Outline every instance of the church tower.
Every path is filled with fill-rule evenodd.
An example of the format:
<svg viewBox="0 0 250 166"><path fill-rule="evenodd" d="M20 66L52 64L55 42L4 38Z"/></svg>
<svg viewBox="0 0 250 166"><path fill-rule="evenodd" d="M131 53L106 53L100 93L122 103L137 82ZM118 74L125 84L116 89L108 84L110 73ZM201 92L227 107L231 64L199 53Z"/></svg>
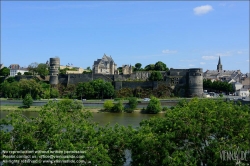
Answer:
<svg viewBox="0 0 250 166"><path fill-rule="evenodd" d="M222 66L220 58L220 55L219 57L219 61L218 62L217 69L218 71L222 71Z"/></svg>

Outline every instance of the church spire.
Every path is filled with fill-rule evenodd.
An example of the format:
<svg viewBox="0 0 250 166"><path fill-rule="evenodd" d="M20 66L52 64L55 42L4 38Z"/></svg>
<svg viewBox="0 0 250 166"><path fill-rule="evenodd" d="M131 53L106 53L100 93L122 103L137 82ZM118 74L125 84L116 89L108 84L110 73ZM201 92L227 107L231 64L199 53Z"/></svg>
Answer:
<svg viewBox="0 0 250 166"><path fill-rule="evenodd" d="M220 56L219 57L219 62L218 60L217 70L220 71L222 70L222 66Z"/></svg>
<svg viewBox="0 0 250 166"><path fill-rule="evenodd" d="M219 58L218 65L221 65L221 60L219 55Z"/></svg>

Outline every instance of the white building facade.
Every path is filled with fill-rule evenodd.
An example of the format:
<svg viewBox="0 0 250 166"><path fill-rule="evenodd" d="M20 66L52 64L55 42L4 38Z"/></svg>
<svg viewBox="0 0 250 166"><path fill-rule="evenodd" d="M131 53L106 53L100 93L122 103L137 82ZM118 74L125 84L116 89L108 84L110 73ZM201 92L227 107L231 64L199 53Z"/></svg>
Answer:
<svg viewBox="0 0 250 166"><path fill-rule="evenodd" d="M22 76L25 72L28 72L28 69L26 68L21 67L17 64L12 64L9 66L10 72L10 76L14 77L15 76L19 74L17 73L21 73Z"/></svg>

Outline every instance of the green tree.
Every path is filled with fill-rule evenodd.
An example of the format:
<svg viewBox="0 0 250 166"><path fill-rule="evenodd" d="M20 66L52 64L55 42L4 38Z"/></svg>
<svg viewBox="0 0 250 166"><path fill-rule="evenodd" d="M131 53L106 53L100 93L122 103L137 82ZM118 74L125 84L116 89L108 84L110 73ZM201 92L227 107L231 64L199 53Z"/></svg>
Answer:
<svg viewBox="0 0 250 166"><path fill-rule="evenodd" d="M203 82L203 88L206 89L210 89L210 90L227 92L227 93L235 91L233 89L233 88L232 84L227 82L217 81L213 81L213 82L209 79L204 79Z"/></svg>
<svg viewBox="0 0 250 166"><path fill-rule="evenodd" d="M94 94L95 92L93 87L91 83L90 82L87 82L83 83L78 83L76 89L76 93L78 98L81 98L81 101L83 97L87 99L89 99L94 98Z"/></svg>
<svg viewBox="0 0 250 166"><path fill-rule="evenodd" d="M31 63L29 66L28 64L28 68L29 72L31 72L34 76L37 72L38 63L36 62Z"/></svg>
<svg viewBox="0 0 250 166"><path fill-rule="evenodd" d="M123 104L121 100L120 100L116 103L115 103L112 109L112 112L121 112L125 109L124 108Z"/></svg>
<svg viewBox="0 0 250 166"><path fill-rule="evenodd" d="M36 69L36 71L40 76L44 76L43 77L48 75L49 73L48 67L47 64L41 63L39 64L38 65Z"/></svg>
<svg viewBox="0 0 250 166"><path fill-rule="evenodd" d="M0 76L6 76L10 75L10 69L6 67L3 67L0 71Z"/></svg>
<svg viewBox="0 0 250 166"><path fill-rule="evenodd" d="M81 101L74 101L71 99L65 99L61 100L58 104L58 107L62 108L61 109L61 111L75 111L73 112L81 111L83 109L83 105Z"/></svg>
<svg viewBox="0 0 250 166"><path fill-rule="evenodd" d="M17 75L22 75L22 73L20 72L18 72Z"/></svg>
<svg viewBox="0 0 250 166"><path fill-rule="evenodd" d="M32 75L32 73L30 72L24 72L24 75Z"/></svg>
<svg viewBox="0 0 250 166"><path fill-rule="evenodd" d="M131 142L132 160L132 165L212 165L235 165L237 161L235 160L228 160L226 161L221 158L222 151L224 150L228 152L244 151L250 148L250 137L249 133L250 129L250 115L249 106L246 105L242 106L232 103L228 103L222 100L200 99L194 98L188 102L182 102L182 104L176 106L170 111L166 113L164 118L159 118L155 117L140 123L140 127L138 131ZM245 165L248 161L242 161Z"/></svg>
<svg viewBox="0 0 250 166"><path fill-rule="evenodd" d="M103 106L106 111L112 111L112 110L114 106L113 102L110 100L106 100L108 101L105 101Z"/></svg>
<svg viewBox="0 0 250 166"><path fill-rule="evenodd" d="M164 63L160 61L159 61L155 63L154 70L159 71L168 71L168 69L165 63Z"/></svg>
<svg viewBox="0 0 250 166"><path fill-rule="evenodd" d="M58 98L59 96L59 91L55 88L51 88L50 91L50 97L53 98Z"/></svg>
<svg viewBox="0 0 250 166"><path fill-rule="evenodd" d="M135 66L134 71L140 71L141 69L142 64L140 63L136 63Z"/></svg>
<svg viewBox="0 0 250 166"><path fill-rule="evenodd" d="M154 64L150 64L146 66L145 66L144 70L147 71L151 71L155 70L155 65Z"/></svg>
<svg viewBox="0 0 250 166"><path fill-rule="evenodd" d="M156 97L152 96L150 99L149 103L146 109L146 112L152 114L156 114L160 112L161 110L161 103L160 102Z"/></svg>
<svg viewBox="0 0 250 166"><path fill-rule="evenodd" d="M15 79L15 78L16 77L10 77L5 80L10 83L17 81Z"/></svg>
<svg viewBox="0 0 250 166"><path fill-rule="evenodd" d="M19 82L15 81L11 82L5 81L1 84L1 92L3 96L7 98L7 97L12 98L18 98L20 97L20 93Z"/></svg>
<svg viewBox="0 0 250 166"><path fill-rule="evenodd" d="M129 106L130 107L126 108L126 112L130 112L130 113L134 111L136 108L138 104L137 102L137 98L135 97L130 97L129 99L128 97L129 103L128 102Z"/></svg>
<svg viewBox="0 0 250 166"><path fill-rule="evenodd" d="M33 79L27 80L25 79L21 79L19 82L20 94L23 98L28 94L29 94L33 97L31 98L37 99L41 97L42 97L43 91L41 84L36 81Z"/></svg>
<svg viewBox="0 0 250 166"><path fill-rule="evenodd" d="M31 104L32 106L33 100L30 94L28 94L24 97L23 101L23 105L27 107L28 108L30 108Z"/></svg>
<svg viewBox="0 0 250 166"><path fill-rule="evenodd" d="M20 112L16 111L8 118L1 122L1 125L6 124L13 126L12 131L0 130L1 148L7 151L21 151L25 150L58 151L85 151L85 153L81 154L86 162L91 161L91 165L121 165L124 161L124 148L122 146L127 136L125 135L126 131L124 128L116 127L116 129L108 128L98 129L99 127L89 119L91 115L88 111L80 111L68 112L68 105L73 103L68 102L60 101L58 102L50 102L43 107L36 118L30 119L25 116ZM124 136L124 138L115 138L116 133L119 136ZM38 158L45 154L35 154L37 158ZM73 165L82 165L82 163L77 163ZM74 160L83 160L83 159L77 158ZM63 153L61 157L66 156ZM67 160L62 158L58 160ZM45 164L36 164L40 166ZM24 165L31 165L30 164L22 164Z"/></svg>
<svg viewBox="0 0 250 166"><path fill-rule="evenodd" d="M154 81L159 81L163 80L162 74L158 71L152 71L149 77L149 80Z"/></svg>
<svg viewBox="0 0 250 166"><path fill-rule="evenodd" d="M89 83L92 85L92 86L94 90L94 96L96 96L96 98L110 98L114 96L114 88L110 82L104 82L104 80L100 79L96 79L98 80L94 80Z"/></svg>

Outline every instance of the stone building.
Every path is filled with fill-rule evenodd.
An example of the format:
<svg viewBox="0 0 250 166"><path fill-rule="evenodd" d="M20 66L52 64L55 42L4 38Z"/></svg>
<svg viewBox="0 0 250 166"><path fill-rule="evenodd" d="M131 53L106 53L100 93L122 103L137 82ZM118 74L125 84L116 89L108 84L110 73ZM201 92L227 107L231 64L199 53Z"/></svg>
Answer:
<svg viewBox="0 0 250 166"><path fill-rule="evenodd" d="M130 65L123 65L122 68L122 73L125 74L132 74L133 72L132 66Z"/></svg>
<svg viewBox="0 0 250 166"><path fill-rule="evenodd" d="M166 72L164 76L166 81L166 84L172 88L177 90L180 96L187 96L191 97L198 96L202 96L203 90L203 69L201 68L180 69L175 69L171 68L168 72Z"/></svg>
<svg viewBox="0 0 250 166"><path fill-rule="evenodd" d="M49 81L51 85L57 85L58 83L59 68L60 66L60 58L54 57L56 58L50 58L50 62L49 65L50 63L50 68L49 73L50 71L50 77Z"/></svg>
<svg viewBox="0 0 250 166"><path fill-rule="evenodd" d="M223 70L220 57L219 58L217 68L217 70L208 70L205 72L203 74L204 79L206 79L217 80L230 82L232 79L236 81L236 82L240 82L242 74L240 70Z"/></svg>
<svg viewBox="0 0 250 166"><path fill-rule="evenodd" d="M22 76L25 72L28 72L28 69L23 67L19 67L21 66L18 64L12 64L9 66L10 72L10 76L13 77L17 75L19 74L17 73L21 73Z"/></svg>
<svg viewBox="0 0 250 166"><path fill-rule="evenodd" d="M102 58L103 59L97 59L97 61L94 61L93 70L95 74L114 74L118 73L117 68L117 64L115 64L115 63L111 56L107 56L105 53Z"/></svg>

